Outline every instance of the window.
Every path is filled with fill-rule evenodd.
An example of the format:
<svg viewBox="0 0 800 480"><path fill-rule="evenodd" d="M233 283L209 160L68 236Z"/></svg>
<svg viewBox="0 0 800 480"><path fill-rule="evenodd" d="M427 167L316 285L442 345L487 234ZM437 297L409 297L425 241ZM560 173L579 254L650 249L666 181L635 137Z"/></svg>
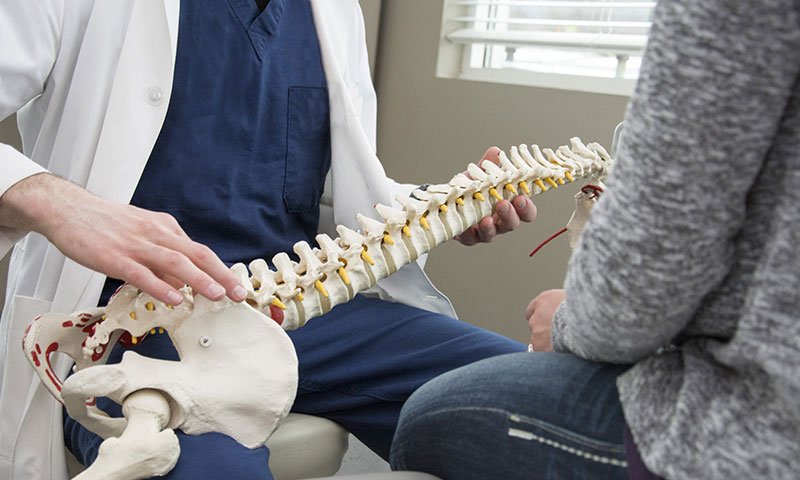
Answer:
<svg viewBox="0 0 800 480"><path fill-rule="evenodd" d="M622 95L629 95L637 78L655 4L654 0L598 0L594 1L572 0L549 1L543 0L445 0L438 72L440 76L529 85Z"/></svg>

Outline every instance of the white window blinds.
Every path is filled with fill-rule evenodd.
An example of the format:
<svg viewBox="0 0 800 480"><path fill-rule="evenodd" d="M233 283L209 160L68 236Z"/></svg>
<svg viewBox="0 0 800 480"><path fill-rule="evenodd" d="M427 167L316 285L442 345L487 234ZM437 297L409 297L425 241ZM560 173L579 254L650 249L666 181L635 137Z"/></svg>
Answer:
<svg viewBox="0 0 800 480"><path fill-rule="evenodd" d="M502 69L599 78L632 80L637 78L642 54L646 43L655 0L598 0L594 1L572 0L445 0L443 24L443 39L447 42L464 47L462 70L479 69Z"/></svg>

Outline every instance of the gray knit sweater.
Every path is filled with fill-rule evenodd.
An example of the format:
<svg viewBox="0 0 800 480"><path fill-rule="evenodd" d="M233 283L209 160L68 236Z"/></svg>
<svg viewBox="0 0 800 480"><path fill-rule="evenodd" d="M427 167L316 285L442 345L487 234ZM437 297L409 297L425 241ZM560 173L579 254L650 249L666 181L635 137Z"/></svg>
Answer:
<svg viewBox="0 0 800 480"><path fill-rule="evenodd" d="M800 479L800 82L800 0L659 0L637 90L632 99L609 188L597 206L570 263L566 285L567 300L556 313L553 337L555 349L600 361L636 364L617 381L625 416L647 467L667 479ZM670 343L678 348L659 350Z"/></svg>

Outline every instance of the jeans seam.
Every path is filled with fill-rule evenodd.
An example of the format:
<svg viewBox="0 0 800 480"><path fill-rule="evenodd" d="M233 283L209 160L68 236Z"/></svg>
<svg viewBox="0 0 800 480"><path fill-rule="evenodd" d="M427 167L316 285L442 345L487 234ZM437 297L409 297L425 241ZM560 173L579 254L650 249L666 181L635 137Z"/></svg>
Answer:
<svg viewBox="0 0 800 480"><path fill-rule="evenodd" d="M607 464L623 468L627 468L628 465L626 461L612 458L588 452L575 447L571 447L557 441L546 438L524 430L509 428L508 433L509 437L519 438L523 440L532 440L551 447L557 449L561 450L579 457L600 463Z"/></svg>
<svg viewBox="0 0 800 480"><path fill-rule="evenodd" d="M505 415L510 422L526 424L539 428L562 439L576 443L586 448L602 451L607 454L625 456L624 445L616 445L591 439L540 420L522 416L503 409L480 407L460 407L456 408L444 408L427 412L420 417L433 416L448 413L466 411L489 412ZM554 443L560 446L552 445L556 448L573 449L582 453L578 456L594 459L590 456L601 456L591 453L582 451L557 442L526 431L512 428L509 433L513 430L517 433L522 432L538 438L531 438L545 444ZM622 463L618 466L627 466L626 462L619 460L607 458L608 462L602 462L614 464ZM520 438L525 438L518 435L510 435Z"/></svg>
<svg viewBox="0 0 800 480"><path fill-rule="evenodd" d="M585 447L603 451L612 454L624 454L624 444L617 445L606 442L593 439L576 433L542 420L508 412L510 422L521 424L527 424L533 427L538 428L565 439L579 444Z"/></svg>

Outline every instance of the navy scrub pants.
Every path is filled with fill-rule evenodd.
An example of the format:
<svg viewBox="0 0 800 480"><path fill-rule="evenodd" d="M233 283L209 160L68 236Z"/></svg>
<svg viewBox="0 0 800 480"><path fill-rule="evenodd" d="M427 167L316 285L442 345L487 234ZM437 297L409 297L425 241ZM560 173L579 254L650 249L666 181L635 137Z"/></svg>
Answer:
<svg viewBox="0 0 800 480"><path fill-rule="evenodd" d="M325 417L338 423L387 460L401 409L406 399L421 385L440 374L488 357L526 350L522 344L455 319L405 305L359 296L352 301L337 307L327 315L312 320L304 327L289 333L299 357L299 387L292 411ZM266 447L250 451L228 437L218 433L190 436L177 431L182 454L175 468L163 478L173 480L220 479L232 480L272 479L267 466L269 455ZM65 444L85 466L93 463L102 439L65 415ZM133 348L140 354L158 358L177 359L167 336L154 336ZM117 404L98 398L98 405L112 415L121 415ZM119 361L123 352L117 347L108 362Z"/></svg>

